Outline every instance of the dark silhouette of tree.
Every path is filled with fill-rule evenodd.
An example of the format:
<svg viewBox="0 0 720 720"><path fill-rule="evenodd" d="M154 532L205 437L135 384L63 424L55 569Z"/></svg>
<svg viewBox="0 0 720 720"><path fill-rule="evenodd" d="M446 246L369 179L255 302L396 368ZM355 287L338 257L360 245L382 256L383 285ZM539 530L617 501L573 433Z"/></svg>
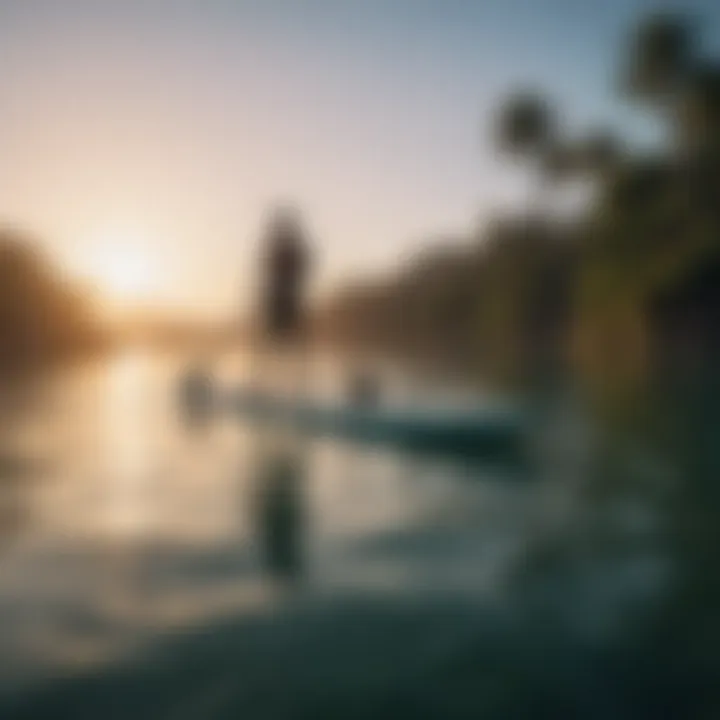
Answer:
<svg viewBox="0 0 720 720"><path fill-rule="evenodd" d="M607 174L618 169L625 153L621 142L614 134L607 130L598 129L578 140L566 140L558 137L546 149L541 159L542 174L545 180L557 184L584 178L599 180L605 178Z"/></svg>
<svg viewBox="0 0 720 720"><path fill-rule="evenodd" d="M650 315L657 296L688 284L696 268L720 252L720 153L712 150L720 145L720 76L713 61L699 58L695 25L680 15L655 15L638 23L623 50L624 88L671 123L666 146L651 155L635 153L615 134L599 126L566 138L559 132L555 111L540 94L528 91L511 94L498 110L494 132L498 147L511 157L523 160L538 177L541 192L556 183L590 180L595 194L583 218L571 225L551 219L538 201L533 212L491 224L471 245L444 240L437 251L424 253L395 277L357 287L331 303L334 331L349 340L379 345L419 357L441 352L470 359L470 364L487 372L509 375L542 355L559 358L570 352L576 370L604 382L647 374L662 350L657 350Z"/></svg>
<svg viewBox="0 0 720 720"><path fill-rule="evenodd" d="M689 151L691 159L695 160L704 153L712 153L714 163L720 150L720 66L709 62L705 62L694 70L687 79L684 87L678 98L677 129L682 147Z"/></svg>
<svg viewBox="0 0 720 720"><path fill-rule="evenodd" d="M100 341L100 332L94 320L88 300L56 271L39 251L33 238L14 228L0 229L0 369L29 368L90 347Z"/></svg>
<svg viewBox="0 0 720 720"><path fill-rule="evenodd" d="M694 51L696 47L695 26L685 15L666 13L659 13L643 18L632 31L624 60L621 81L623 88L633 97L657 105L664 106L667 101L672 102L682 88L695 63Z"/></svg>
<svg viewBox="0 0 720 720"><path fill-rule="evenodd" d="M554 137L555 129L555 119L547 101L538 94L529 92L519 92L507 98L501 107L498 115L496 131L498 144L503 151L525 157L538 157L543 153Z"/></svg>

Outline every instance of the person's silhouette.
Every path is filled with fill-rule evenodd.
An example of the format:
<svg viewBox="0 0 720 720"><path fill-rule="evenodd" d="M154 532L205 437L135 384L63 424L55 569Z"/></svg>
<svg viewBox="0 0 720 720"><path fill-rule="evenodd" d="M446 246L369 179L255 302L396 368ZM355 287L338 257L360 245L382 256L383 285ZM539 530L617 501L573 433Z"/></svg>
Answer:
<svg viewBox="0 0 720 720"><path fill-rule="evenodd" d="M277 390L278 382L285 392L295 393L304 391L306 382L306 344L308 340L308 330L305 308L305 298L310 266L309 247L298 212L288 207L282 207L274 212L263 240L261 263L259 271L260 285L258 316L259 336L252 362L253 382L262 385L268 383Z"/></svg>
<svg viewBox="0 0 720 720"><path fill-rule="evenodd" d="M277 210L271 220L264 244L263 271L264 282L261 301L262 325L266 338L273 342L298 342L305 328L305 323L303 303L306 283L309 269L309 250L298 212L286 207Z"/></svg>

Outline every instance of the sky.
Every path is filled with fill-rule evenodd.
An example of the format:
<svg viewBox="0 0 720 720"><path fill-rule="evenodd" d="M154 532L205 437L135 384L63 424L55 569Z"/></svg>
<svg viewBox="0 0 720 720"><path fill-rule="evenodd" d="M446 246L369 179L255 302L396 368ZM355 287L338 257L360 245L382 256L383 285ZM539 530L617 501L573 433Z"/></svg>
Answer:
<svg viewBox="0 0 720 720"><path fill-rule="evenodd" d="M537 86L563 109L562 121L570 133L605 124L640 142L653 131L648 118L619 99L616 90L617 53L635 16L658 5L652 0L163 0L0 0L0 221L30 229L69 273L114 286L119 300L144 291L157 305L205 315L224 314L247 303L252 294L259 235L272 204L289 201L299 205L316 248L316 292L326 292L348 280L397 267L430 238L463 236L496 211L522 201L525 173L496 156L491 137L493 111L511 89ZM708 17L720 17L711 0L685 1Z"/></svg>

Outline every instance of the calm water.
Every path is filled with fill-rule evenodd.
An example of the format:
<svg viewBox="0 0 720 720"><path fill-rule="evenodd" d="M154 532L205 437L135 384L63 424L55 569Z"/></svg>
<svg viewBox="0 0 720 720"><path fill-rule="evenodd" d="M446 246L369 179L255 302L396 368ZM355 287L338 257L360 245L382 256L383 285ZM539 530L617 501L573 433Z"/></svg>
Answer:
<svg viewBox="0 0 720 720"><path fill-rule="evenodd" d="M324 710L333 716L414 707L439 718L486 712L512 718L540 695L558 709L588 717L624 716L604 673L591 671L598 651L613 643L662 591L668 570L657 541L659 521L650 508L629 496L589 508L582 498L583 459L549 460L528 478L509 471L415 458L327 441L307 443L253 429L230 417L204 427L187 427L176 412L176 385L182 366L180 360L129 354L73 371L7 398L4 420L0 568L0 690L9 716L143 717L311 717ZM243 373L231 365L222 372L227 380Z"/></svg>

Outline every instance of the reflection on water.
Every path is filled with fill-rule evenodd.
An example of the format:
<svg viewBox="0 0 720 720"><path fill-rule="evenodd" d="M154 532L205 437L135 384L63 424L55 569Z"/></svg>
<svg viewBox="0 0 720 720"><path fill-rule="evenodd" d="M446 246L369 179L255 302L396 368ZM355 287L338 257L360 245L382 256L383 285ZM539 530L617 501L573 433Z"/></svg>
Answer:
<svg viewBox="0 0 720 720"><path fill-rule="evenodd" d="M283 580L297 579L302 572L304 563L305 499L305 486L304 449L301 440L291 437L275 436L264 442L258 457L256 500L256 520L265 565L270 574Z"/></svg>
<svg viewBox="0 0 720 720"><path fill-rule="evenodd" d="M64 374L42 388L43 401L22 413L17 405L4 415L3 446L19 465L1 472L0 639L0 673L0 695L43 707L66 708L72 717L108 716L100 694L48 689L48 706L43 706L46 679L93 672L106 683L120 682L113 672L123 672L123 694L133 711L117 717L174 717L171 708L182 709L186 717L224 717L219 708L255 708L249 717L294 717L285 703L320 697L330 684L353 698L361 685L382 696L418 688L460 698L479 713L503 707L498 688L510 682L531 688L541 681L559 690L587 680L587 649L622 635L642 604L657 595L665 580L663 558L649 509L627 500L623 508L585 504L580 494L558 491L558 479L546 471L533 481L504 476L501 471L375 452L326 440L304 443L288 435L258 432L229 417L218 417L201 432L188 428L177 411L177 380L183 370L181 360L128 355ZM484 665L493 669L499 687L474 674ZM537 651L542 646L554 655L555 677ZM302 579L303 593L286 593L289 581ZM575 697L572 701L592 709L593 701ZM38 461L23 473L21 459ZM279 677L276 693L262 694Z"/></svg>

